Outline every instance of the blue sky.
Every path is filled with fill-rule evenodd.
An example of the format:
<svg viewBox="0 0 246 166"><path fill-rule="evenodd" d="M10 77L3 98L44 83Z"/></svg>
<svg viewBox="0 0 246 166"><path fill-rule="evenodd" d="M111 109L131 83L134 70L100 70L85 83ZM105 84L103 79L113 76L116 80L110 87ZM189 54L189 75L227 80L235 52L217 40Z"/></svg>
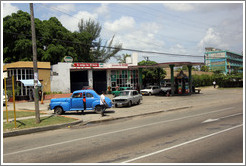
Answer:
<svg viewBox="0 0 246 166"><path fill-rule="evenodd" d="M205 49L205 47L213 47L238 53L244 52L244 18L245 12L243 8L245 2L241 1L229 1L207 2L175 2L158 1L154 2L150 1L122 2L105 2L83 2L58 1L48 2L34 1L34 17L45 21L51 17L57 17L60 21L68 30L73 31L78 30L78 22L82 19L93 19L99 22L102 27L101 37L104 42L109 41L115 34L114 43L122 43L123 48L175 54L202 56L200 57L191 57L187 56L183 57L167 55L144 53L138 53L139 61L143 60L147 56L152 60L160 63L176 61L181 61L202 62ZM30 13L29 2L21 2L2 1L2 17L3 17L19 10L22 10ZM118 55L125 53L133 54L131 52L120 51ZM111 59L110 62L116 62L116 59Z"/></svg>

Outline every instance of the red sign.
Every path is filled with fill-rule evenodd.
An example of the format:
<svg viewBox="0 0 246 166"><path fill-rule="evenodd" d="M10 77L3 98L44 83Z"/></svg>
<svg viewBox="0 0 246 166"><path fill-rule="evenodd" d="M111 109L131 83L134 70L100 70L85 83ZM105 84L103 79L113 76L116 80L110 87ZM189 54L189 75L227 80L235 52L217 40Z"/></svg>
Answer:
<svg viewBox="0 0 246 166"><path fill-rule="evenodd" d="M99 63L75 63L74 62L73 67L99 67Z"/></svg>

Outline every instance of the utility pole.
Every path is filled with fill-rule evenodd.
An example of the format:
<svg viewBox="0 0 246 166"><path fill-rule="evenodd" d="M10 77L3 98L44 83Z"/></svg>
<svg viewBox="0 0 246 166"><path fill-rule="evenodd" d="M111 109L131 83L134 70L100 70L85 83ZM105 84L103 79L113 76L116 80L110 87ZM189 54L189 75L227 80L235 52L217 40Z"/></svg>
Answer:
<svg viewBox="0 0 246 166"><path fill-rule="evenodd" d="M33 3L30 3L31 22L32 38L33 54L33 62L34 78L34 93L35 109L35 113L36 123L40 123L40 114L39 110L38 89L38 77L37 60L37 54L36 37L35 28L33 7Z"/></svg>

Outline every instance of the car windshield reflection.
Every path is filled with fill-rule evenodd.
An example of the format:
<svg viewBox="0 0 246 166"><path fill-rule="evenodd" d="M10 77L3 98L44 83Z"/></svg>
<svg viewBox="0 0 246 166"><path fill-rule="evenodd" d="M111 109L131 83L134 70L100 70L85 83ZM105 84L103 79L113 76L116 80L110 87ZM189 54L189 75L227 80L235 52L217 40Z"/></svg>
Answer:
<svg viewBox="0 0 246 166"><path fill-rule="evenodd" d="M122 91L121 93L120 91L120 96L128 96L130 92L128 91Z"/></svg>

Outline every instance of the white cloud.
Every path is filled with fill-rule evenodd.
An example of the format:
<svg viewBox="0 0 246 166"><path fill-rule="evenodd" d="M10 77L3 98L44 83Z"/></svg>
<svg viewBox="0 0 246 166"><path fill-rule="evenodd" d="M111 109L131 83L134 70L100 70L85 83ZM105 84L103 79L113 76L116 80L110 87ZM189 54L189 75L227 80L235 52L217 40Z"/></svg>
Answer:
<svg viewBox="0 0 246 166"><path fill-rule="evenodd" d="M78 31L78 23L79 23L81 19L86 20L93 19L91 20L95 20L99 17L98 16L97 14L92 14L86 11L81 11L76 14L72 16L64 15L62 15L58 17L61 22L65 28L66 27L69 30L73 32L76 31Z"/></svg>
<svg viewBox="0 0 246 166"><path fill-rule="evenodd" d="M5 16L10 15L13 13L16 13L19 9L20 8L16 7L9 3L3 3L3 8L2 6L3 12L3 17L7 17Z"/></svg>
<svg viewBox="0 0 246 166"><path fill-rule="evenodd" d="M99 14L108 14L109 12L108 4L102 3L101 6L96 9L95 12Z"/></svg>
<svg viewBox="0 0 246 166"><path fill-rule="evenodd" d="M241 3L164 3L163 5L167 8L174 11L188 12L189 11L196 11L204 13L205 12L210 12L215 11L215 12L219 11L223 11L223 10L227 11L238 10L238 9L243 7L243 4Z"/></svg>
<svg viewBox="0 0 246 166"><path fill-rule="evenodd" d="M194 6L192 4L184 3L164 3L166 4L162 4L169 9L176 11L190 11L194 9Z"/></svg>
<svg viewBox="0 0 246 166"><path fill-rule="evenodd" d="M57 6L56 7L56 8L62 11L68 12L75 11L76 7L75 8L75 4L61 4Z"/></svg>
<svg viewBox="0 0 246 166"><path fill-rule="evenodd" d="M213 28L209 28L206 33L206 34L203 38L199 43L198 46L200 49L200 51L204 51L204 48L207 47L213 47L222 49L226 49L228 48L228 44L225 42L223 42L222 38L220 34L221 33L216 32Z"/></svg>
<svg viewBox="0 0 246 166"><path fill-rule="evenodd" d="M134 18L126 16L122 16L120 19L116 20L113 22L108 22L108 21L104 23L104 28L110 31L117 32L115 31L129 30L135 27L135 22Z"/></svg>

